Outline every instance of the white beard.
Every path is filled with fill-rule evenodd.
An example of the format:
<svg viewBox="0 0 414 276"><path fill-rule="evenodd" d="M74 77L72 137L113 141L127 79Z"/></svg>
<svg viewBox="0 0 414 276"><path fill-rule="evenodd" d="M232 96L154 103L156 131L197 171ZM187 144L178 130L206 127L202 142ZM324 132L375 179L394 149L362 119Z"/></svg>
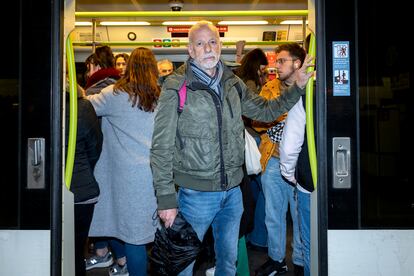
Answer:
<svg viewBox="0 0 414 276"><path fill-rule="evenodd" d="M214 61L213 61L205 63L201 66L203 69L210 70L215 68L218 62L218 60Z"/></svg>
<svg viewBox="0 0 414 276"><path fill-rule="evenodd" d="M213 60L209 59L210 60L205 61L201 64L197 62L200 68L202 68L204 70L211 70L215 68L219 60L217 56L213 55L214 59ZM205 57L202 58L202 59L203 60ZM211 57L210 55L209 57Z"/></svg>

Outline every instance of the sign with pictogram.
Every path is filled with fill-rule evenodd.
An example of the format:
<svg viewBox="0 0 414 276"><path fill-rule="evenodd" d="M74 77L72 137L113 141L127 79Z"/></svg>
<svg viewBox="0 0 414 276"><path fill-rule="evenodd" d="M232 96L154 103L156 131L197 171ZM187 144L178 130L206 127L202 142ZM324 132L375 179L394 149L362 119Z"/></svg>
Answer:
<svg viewBox="0 0 414 276"><path fill-rule="evenodd" d="M333 96L350 96L350 62L349 45L349 41L333 41L333 51L332 56L333 63L332 67L333 77Z"/></svg>

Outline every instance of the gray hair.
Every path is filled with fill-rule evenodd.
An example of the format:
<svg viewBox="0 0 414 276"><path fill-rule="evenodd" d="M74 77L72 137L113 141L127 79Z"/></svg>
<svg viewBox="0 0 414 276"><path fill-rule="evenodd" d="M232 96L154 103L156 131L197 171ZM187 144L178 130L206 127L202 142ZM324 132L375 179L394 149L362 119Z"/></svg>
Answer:
<svg viewBox="0 0 414 276"><path fill-rule="evenodd" d="M173 67L173 63L169 60L168 59L164 59L159 61L158 60L157 65L160 66L162 64L167 63L172 67Z"/></svg>
<svg viewBox="0 0 414 276"><path fill-rule="evenodd" d="M220 39L219 31L218 30L211 22L204 20L198 22L191 27L189 31L189 43L192 43L193 41L194 32L204 28L208 28L209 29L216 34L217 38Z"/></svg>

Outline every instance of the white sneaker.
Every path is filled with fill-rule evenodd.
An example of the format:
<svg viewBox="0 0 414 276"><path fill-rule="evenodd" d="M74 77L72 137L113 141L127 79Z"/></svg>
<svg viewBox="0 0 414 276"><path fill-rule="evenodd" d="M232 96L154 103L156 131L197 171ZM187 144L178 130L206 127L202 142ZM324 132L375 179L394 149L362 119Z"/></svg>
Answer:
<svg viewBox="0 0 414 276"><path fill-rule="evenodd" d="M206 270L206 271L205 275L208 276L214 276L215 272L215 268L217 267L213 266L215 267L212 267Z"/></svg>

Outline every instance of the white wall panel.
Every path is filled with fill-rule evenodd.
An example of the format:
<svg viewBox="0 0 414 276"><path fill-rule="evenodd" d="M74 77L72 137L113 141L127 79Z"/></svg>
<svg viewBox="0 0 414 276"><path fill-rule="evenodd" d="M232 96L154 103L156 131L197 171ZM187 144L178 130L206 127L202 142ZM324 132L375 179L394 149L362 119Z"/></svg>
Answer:
<svg viewBox="0 0 414 276"><path fill-rule="evenodd" d="M414 275L414 230L328 230L328 276L405 276Z"/></svg>
<svg viewBox="0 0 414 276"><path fill-rule="evenodd" d="M50 230L0 230L0 275L21 276L46 276L50 275Z"/></svg>

